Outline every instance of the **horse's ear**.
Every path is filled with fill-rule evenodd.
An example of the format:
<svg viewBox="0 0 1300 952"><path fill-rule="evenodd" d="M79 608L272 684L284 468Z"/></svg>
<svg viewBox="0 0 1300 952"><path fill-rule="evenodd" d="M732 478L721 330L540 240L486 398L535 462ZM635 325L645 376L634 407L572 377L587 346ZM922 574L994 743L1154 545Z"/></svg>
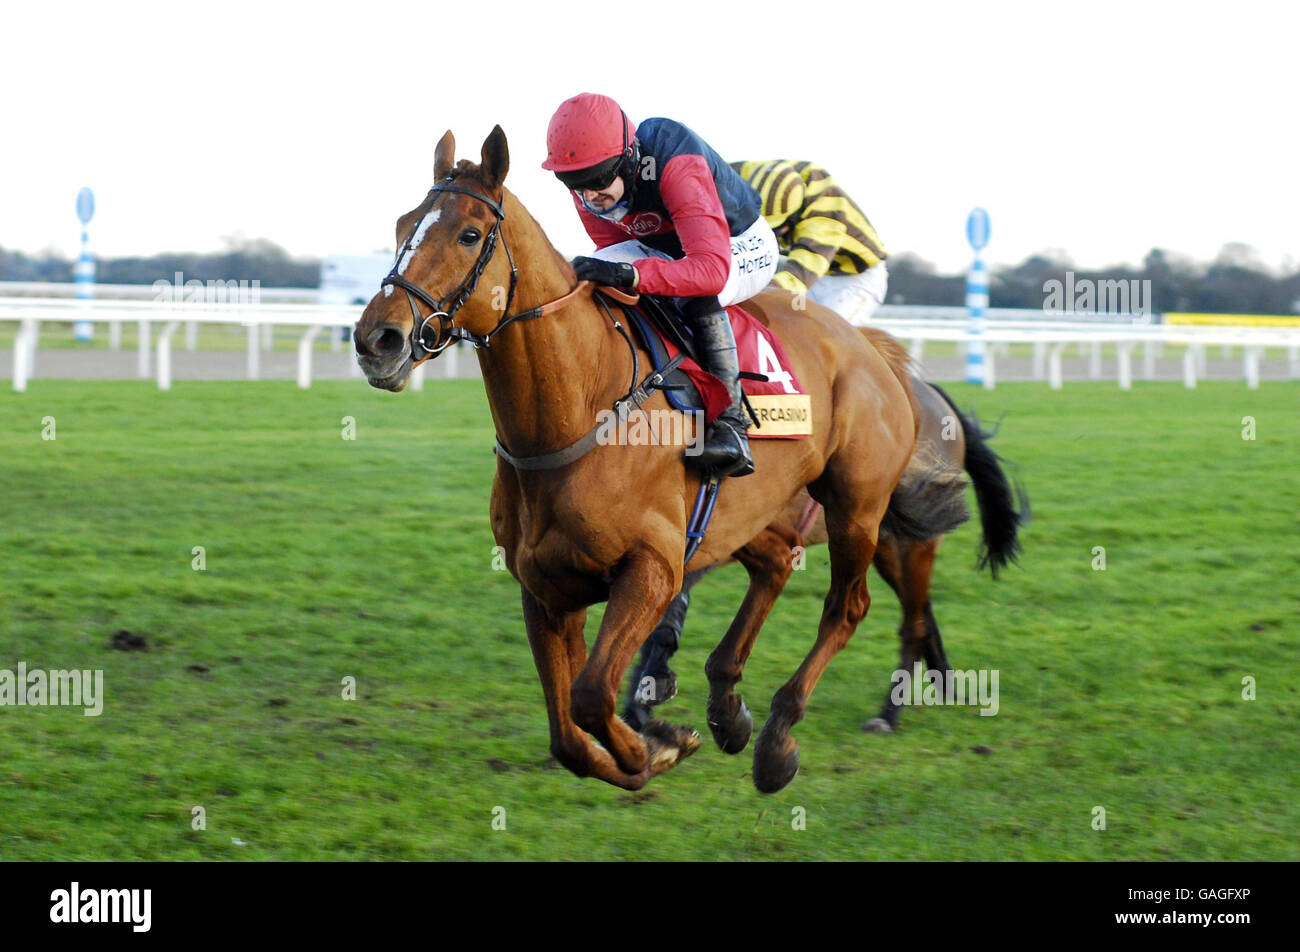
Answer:
<svg viewBox="0 0 1300 952"><path fill-rule="evenodd" d="M455 160L455 141L452 133L449 129L439 141L435 151L434 172L434 181L439 181L447 177L452 170Z"/></svg>
<svg viewBox="0 0 1300 952"><path fill-rule="evenodd" d="M509 158L506 136L500 125L496 125L483 143L481 154L481 173L488 190L494 190L502 184L509 167Z"/></svg>

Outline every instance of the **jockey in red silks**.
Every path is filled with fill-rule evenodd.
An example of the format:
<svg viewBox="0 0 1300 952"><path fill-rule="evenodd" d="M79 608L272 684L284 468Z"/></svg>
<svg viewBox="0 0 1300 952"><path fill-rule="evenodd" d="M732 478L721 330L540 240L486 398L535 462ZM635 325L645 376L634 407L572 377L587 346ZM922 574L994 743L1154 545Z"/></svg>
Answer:
<svg viewBox="0 0 1300 952"><path fill-rule="evenodd" d="M577 279L651 294L687 299L682 308L706 369L724 382L733 401L709 428L697 464L718 476L742 476L753 472L734 336L724 306L750 299L769 284L779 264L776 237L762 216L759 194L704 141L684 125L666 118L650 118L635 127L612 98L586 92L563 102L552 118L547 133L548 157L542 165L570 189L581 220L597 248L592 256L573 259Z"/></svg>

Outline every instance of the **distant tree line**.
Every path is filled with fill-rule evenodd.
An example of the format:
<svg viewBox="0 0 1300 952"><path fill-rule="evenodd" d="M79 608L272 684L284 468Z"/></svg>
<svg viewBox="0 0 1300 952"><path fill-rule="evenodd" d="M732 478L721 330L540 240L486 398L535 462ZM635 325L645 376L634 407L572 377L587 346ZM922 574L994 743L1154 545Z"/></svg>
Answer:
<svg viewBox="0 0 1300 952"><path fill-rule="evenodd" d="M1063 253L1034 254L1016 266L992 269L990 280L990 307L1042 308L1045 303L1047 282L1062 282L1067 272L1072 272L1076 283L1084 281L1150 281L1150 309L1156 313L1177 312L1289 314L1300 310L1300 271L1279 275L1270 272L1252 247L1229 243L1209 264L1197 263L1189 257L1154 248L1145 257L1141 267L1115 266L1102 269L1077 269ZM907 253L889 258L888 304L964 305L966 275L940 275L931 263Z"/></svg>
<svg viewBox="0 0 1300 952"><path fill-rule="evenodd" d="M182 272L186 280L259 281L261 287L315 288L320 283L320 259L295 259L276 243L263 239L228 239L226 250L215 253L167 253L146 257L100 258L96 260L96 283L149 285L158 280L172 281L176 272ZM73 280L73 261L48 253L38 256L32 256L0 247L0 280L36 282L69 282Z"/></svg>
<svg viewBox="0 0 1300 952"><path fill-rule="evenodd" d="M1208 265L1162 249L1151 249L1140 267L1117 266L1100 269L1076 269L1065 254L1055 252L1032 255L1016 266L992 269L990 295L991 307L1042 308L1045 303L1045 282L1062 280L1067 272L1073 272L1075 281L1150 280L1150 308L1157 313L1171 311L1288 314L1300 309L1300 271L1279 276L1266 267L1251 246L1229 243ZM283 248L265 239L228 239L226 249L213 254L170 253L144 257L97 259L97 282L148 285L159 279L171 281L178 270L189 280L258 281L262 287L318 287L320 275L320 259L294 259ZM888 304L964 305L965 274L940 274L932 264L913 254L891 256ZM72 282L74 262L54 254L29 255L0 247L0 281Z"/></svg>

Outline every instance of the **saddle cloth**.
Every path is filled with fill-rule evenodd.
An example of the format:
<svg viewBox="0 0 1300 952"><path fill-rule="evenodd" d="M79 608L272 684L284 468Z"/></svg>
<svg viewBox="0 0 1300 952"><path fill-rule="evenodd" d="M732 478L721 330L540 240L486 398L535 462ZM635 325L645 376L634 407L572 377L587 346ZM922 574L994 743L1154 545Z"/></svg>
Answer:
<svg viewBox="0 0 1300 952"><path fill-rule="evenodd" d="M737 345L739 366L742 372L742 386L754 413L748 433L749 439L805 439L812 431L811 398L803 389L790 364L783 343L769 328L738 305L726 307ZM690 356L684 354L680 366L664 375L664 391L671 407L682 412L704 412L706 421L711 423L730 403L730 397L720 380L705 370ZM655 370L660 371L683 351L678 342L686 343L681 322L667 331L662 325L666 320L664 303L647 309L643 302L623 308L641 343L650 353Z"/></svg>

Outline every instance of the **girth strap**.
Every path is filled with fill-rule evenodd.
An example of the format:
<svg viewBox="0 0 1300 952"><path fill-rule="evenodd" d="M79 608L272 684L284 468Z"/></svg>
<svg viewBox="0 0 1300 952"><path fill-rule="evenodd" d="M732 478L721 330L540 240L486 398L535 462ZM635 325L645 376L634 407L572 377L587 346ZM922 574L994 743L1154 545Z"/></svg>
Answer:
<svg viewBox="0 0 1300 952"><path fill-rule="evenodd" d="M495 442L494 450L497 455L516 469L534 471L556 469L567 465L584 456L598 445L602 423L598 422L594 427L572 444L562 449L538 456L518 457L508 452L498 436ZM613 409L621 421L626 419L643 405L663 383L664 377L678 366L685 357L680 353L660 371L655 372L646 378L626 396L615 402Z"/></svg>

